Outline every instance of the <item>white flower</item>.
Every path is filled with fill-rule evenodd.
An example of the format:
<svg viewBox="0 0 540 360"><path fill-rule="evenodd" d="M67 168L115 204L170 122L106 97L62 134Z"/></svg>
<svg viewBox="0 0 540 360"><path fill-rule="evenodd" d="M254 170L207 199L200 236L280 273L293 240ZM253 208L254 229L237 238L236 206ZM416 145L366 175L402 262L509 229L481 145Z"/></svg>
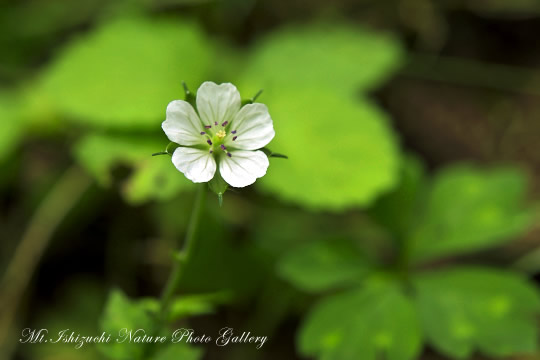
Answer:
<svg viewBox="0 0 540 360"><path fill-rule="evenodd" d="M197 183L210 181L215 175L217 167L224 180L233 187L243 187L253 184L256 179L265 175L269 164L267 156L259 149L267 145L275 135L272 120L265 105L258 103L248 104L242 107L240 95L235 86L229 83L218 85L212 82L205 82L198 88L196 99L198 114L188 102L178 99L169 103L166 112L166 120L162 123L162 127L169 140L180 145L173 153L172 162L188 179Z"/></svg>

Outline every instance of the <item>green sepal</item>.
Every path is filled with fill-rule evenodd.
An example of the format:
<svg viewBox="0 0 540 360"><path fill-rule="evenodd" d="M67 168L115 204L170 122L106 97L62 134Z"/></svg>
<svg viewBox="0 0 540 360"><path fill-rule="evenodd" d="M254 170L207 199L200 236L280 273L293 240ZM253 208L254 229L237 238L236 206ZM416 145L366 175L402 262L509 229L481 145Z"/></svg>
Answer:
<svg viewBox="0 0 540 360"><path fill-rule="evenodd" d="M208 187L209 185L210 190L217 194L220 207L222 206L223 200L223 195L226 191L227 190L229 185L225 182L220 173L218 169L213 179L208 182Z"/></svg>
<svg viewBox="0 0 540 360"><path fill-rule="evenodd" d="M263 151L268 157L272 157L288 159L288 156L283 154L277 153L272 152L271 150L265 147L264 147L259 150Z"/></svg>
<svg viewBox="0 0 540 360"><path fill-rule="evenodd" d="M248 99L242 100L242 106L249 104L253 104L256 100L261 94L263 91L263 89L260 89L252 98Z"/></svg>
<svg viewBox="0 0 540 360"><path fill-rule="evenodd" d="M166 153L170 155L172 155L174 152L179 146L177 143L171 142L167 145L167 146L165 150Z"/></svg>
<svg viewBox="0 0 540 360"><path fill-rule="evenodd" d="M189 89L185 81L182 81L182 85L185 93L185 101L189 103L191 105L196 109L196 97Z"/></svg>
<svg viewBox="0 0 540 360"><path fill-rule="evenodd" d="M179 145L173 142L170 142L167 146L165 150L165 151L154 153L153 152L152 156L165 155L172 155L176 149L177 147L178 149Z"/></svg>

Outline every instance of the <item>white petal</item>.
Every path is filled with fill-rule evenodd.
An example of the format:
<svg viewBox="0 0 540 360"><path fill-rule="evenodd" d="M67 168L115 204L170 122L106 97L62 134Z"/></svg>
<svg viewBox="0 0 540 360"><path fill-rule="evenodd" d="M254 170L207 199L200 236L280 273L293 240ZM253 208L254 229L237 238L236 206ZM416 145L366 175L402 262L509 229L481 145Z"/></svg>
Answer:
<svg viewBox="0 0 540 360"><path fill-rule="evenodd" d="M219 126L226 121L231 122L234 117L239 110L241 105L241 100L240 95L235 86L229 83L218 85L212 82L204 82L198 89L196 98L197 108L201 119L205 125L210 125L215 126L216 121Z"/></svg>
<svg viewBox="0 0 540 360"><path fill-rule="evenodd" d="M172 161L176 168L183 173L190 180L196 183L207 182L213 178L216 170L216 163L213 157L208 151L186 147L179 147L173 152Z"/></svg>
<svg viewBox="0 0 540 360"><path fill-rule="evenodd" d="M205 143L206 139L199 133L205 128L192 106L188 102L181 100L175 100L168 104L166 112L166 119L162 124L162 128L170 141L183 145L193 145Z"/></svg>
<svg viewBox="0 0 540 360"><path fill-rule="evenodd" d="M244 187L253 184L257 178L259 178L265 175L269 164L267 156L261 151L245 151L239 150L231 152L232 157L223 156L220 165L220 173L224 180L230 185L234 187Z"/></svg>
<svg viewBox="0 0 540 360"><path fill-rule="evenodd" d="M232 142L232 134L227 137L226 146L234 147L245 150L254 150L259 149L267 145L273 138L275 134L272 121L267 108L264 104L257 103L246 105L239 111L233 120L230 129L236 132L237 139Z"/></svg>

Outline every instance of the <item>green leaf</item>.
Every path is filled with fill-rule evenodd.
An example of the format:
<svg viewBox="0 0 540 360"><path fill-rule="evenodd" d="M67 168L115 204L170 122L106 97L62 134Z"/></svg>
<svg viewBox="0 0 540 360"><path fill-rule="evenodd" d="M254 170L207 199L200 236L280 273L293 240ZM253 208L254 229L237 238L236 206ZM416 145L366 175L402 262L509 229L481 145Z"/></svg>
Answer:
<svg viewBox="0 0 540 360"><path fill-rule="evenodd" d="M203 354L202 349L195 348L184 343L180 343L176 344L171 344L166 348L160 351L150 359L155 360L197 360L202 358Z"/></svg>
<svg viewBox="0 0 540 360"><path fill-rule="evenodd" d="M300 85L304 88L313 88L325 93L338 92L342 94L349 94L359 89L372 89L387 79L401 62L403 54L400 44L392 38L386 35L351 26L332 24L315 24L310 26L284 28L274 32L255 50L255 54L250 60L243 78L249 94L254 94L261 88L265 88L265 94Z"/></svg>
<svg viewBox="0 0 540 360"><path fill-rule="evenodd" d="M514 169L479 170L468 166L459 166L449 168L439 173L430 192L427 207L425 211L422 225L411 235L412 247L412 257L416 260L425 260L439 257L466 253L503 243L523 233L530 226L531 215L523 206L526 189L526 177L520 172Z"/></svg>
<svg viewBox="0 0 540 360"><path fill-rule="evenodd" d="M383 358L387 360L408 360L413 359L418 355L421 348L421 333L416 313L413 305L397 288L384 286L375 288L368 288L326 298L313 309L302 326L299 338L299 348L301 353L306 356L315 356L319 359L330 360L373 360Z"/></svg>
<svg viewBox="0 0 540 360"><path fill-rule="evenodd" d="M123 193L127 200L135 205L152 199L165 200L173 197L183 190L190 189L192 183L172 165L170 156L166 155L153 157L151 154L163 148L164 142L147 137L91 134L83 138L75 147L75 156L84 168L91 174L104 186L108 186L112 183L111 171L114 166L119 165L131 166L134 171L123 187Z"/></svg>
<svg viewBox="0 0 540 360"><path fill-rule="evenodd" d="M396 138L388 123L387 115L366 100L358 101L332 93L325 93L316 88L304 88L289 92L281 89L264 99L274 120L276 136L272 143L271 148L288 155L288 160L271 158L271 164L266 176L258 181L263 188L289 202L294 202L310 209L325 209L339 211L356 206L365 206L370 204L379 194L392 188L398 179L399 157Z"/></svg>
<svg viewBox="0 0 540 360"><path fill-rule="evenodd" d="M135 302L126 297L120 290L112 291L106 304L104 313L101 320L101 329L114 337L119 336L119 332L122 329L134 330L143 329L148 336L152 335L154 322L151 313L146 305L146 302ZM100 344L99 349L111 359L120 360L131 360L142 359L144 352L144 344L140 343L131 343L127 341L120 343L113 341L109 343L104 343Z"/></svg>
<svg viewBox="0 0 540 360"><path fill-rule="evenodd" d="M468 358L476 349L489 356L501 357L519 353L536 351L538 332L535 318L540 308L540 298L537 290L520 276L509 272L477 268L462 268L435 272L418 276L414 281L417 294L417 306L427 338L432 345L442 353L451 357Z"/></svg>
<svg viewBox="0 0 540 360"><path fill-rule="evenodd" d="M161 19L157 21L139 18L112 21L105 24L93 32L79 39L64 50L45 72L41 85L41 92L47 94L55 107L75 120L95 126L110 128L142 128L151 129L158 128L165 115L165 110L169 101L183 97L182 79L194 88L205 80L213 60L209 42L195 24Z"/></svg>
<svg viewBox="0 0 540 360"><path fill-rule="evenodd" d="M315 292L348 285L358 283L369 270L369 266L367 260L351 242L332 239L328 241L320 241L303 244L285 255L278 264L278 271L281 276L289 281L302 290Z"/></svg>
<svg viewBox="0 0 540 360"><path fill-rule="evenodd" d="M286 28L274 33L256 49L239 81L243 94L256 94L261 88L265 90L259 101L266 103L271 112L277 136L270 147L279 153L288 155L289 160L273 159L267 175L259 181L262 187L288 201L300 204L311 209L328 209L337 211L356 206L367 206L378 194L391 188L395 184L398 160L396 141L385 114L366 100L354 100L354 94L359 90L371 89L382 83L396 68L401 61L402 53L400 45L387 36L345 25L317 24L312 26Z"/></svg>
<svg viewBox="0 0 540 360"><path fill-rule="evenodd" d="M157 158L146 158L137 163L137 170L126 185L124 189L124 194L128 201L134 204L140 204L152 199L159 200L164 200L171 199L182 191L187 190L192 188L192 183L180 172L173 166L170 156L162 156Z"/></svg>
<svg viewBox="0 0 540 360"><path fill-rule="evenodd" d="M217 304L225 302L230 299L230 294L223 292L217 292L217 293L190 295L182 295L177 297L172 300L170 308L170 322L190 316L193 316L214 313Z"/></svg>

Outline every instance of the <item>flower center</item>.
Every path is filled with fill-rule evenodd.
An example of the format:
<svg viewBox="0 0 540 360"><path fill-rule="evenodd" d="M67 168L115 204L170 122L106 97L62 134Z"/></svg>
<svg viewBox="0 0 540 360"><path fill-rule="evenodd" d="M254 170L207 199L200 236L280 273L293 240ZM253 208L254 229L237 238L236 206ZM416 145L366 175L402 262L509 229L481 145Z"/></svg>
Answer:
<svg viewBox="0 0 540 360"><path fill-rule="evenodd" d="M217 151L223 151L229 157L233 156L227 149L223 143L228 133L224 130L229 123L229 121L226 121L221 124L215 121L214 125L205 125L203 129L207 131L201 131L200 134L206 138L206 141L209 146L209 151L211 154ZM232 141L236 140L238 136L236 135L237 131L234 130L230 132L233 136ZM211 134L216 131L213 136ZM213 128L217 128L214 130Z"/></svg>
<svg viewBox="0 0 540 360"><path fill-rule="evenodd" d="M220 130L216 133L216 137L220 140L223 140L221 139L225 138L226 134L225 130L222 129Z"/></svg>

